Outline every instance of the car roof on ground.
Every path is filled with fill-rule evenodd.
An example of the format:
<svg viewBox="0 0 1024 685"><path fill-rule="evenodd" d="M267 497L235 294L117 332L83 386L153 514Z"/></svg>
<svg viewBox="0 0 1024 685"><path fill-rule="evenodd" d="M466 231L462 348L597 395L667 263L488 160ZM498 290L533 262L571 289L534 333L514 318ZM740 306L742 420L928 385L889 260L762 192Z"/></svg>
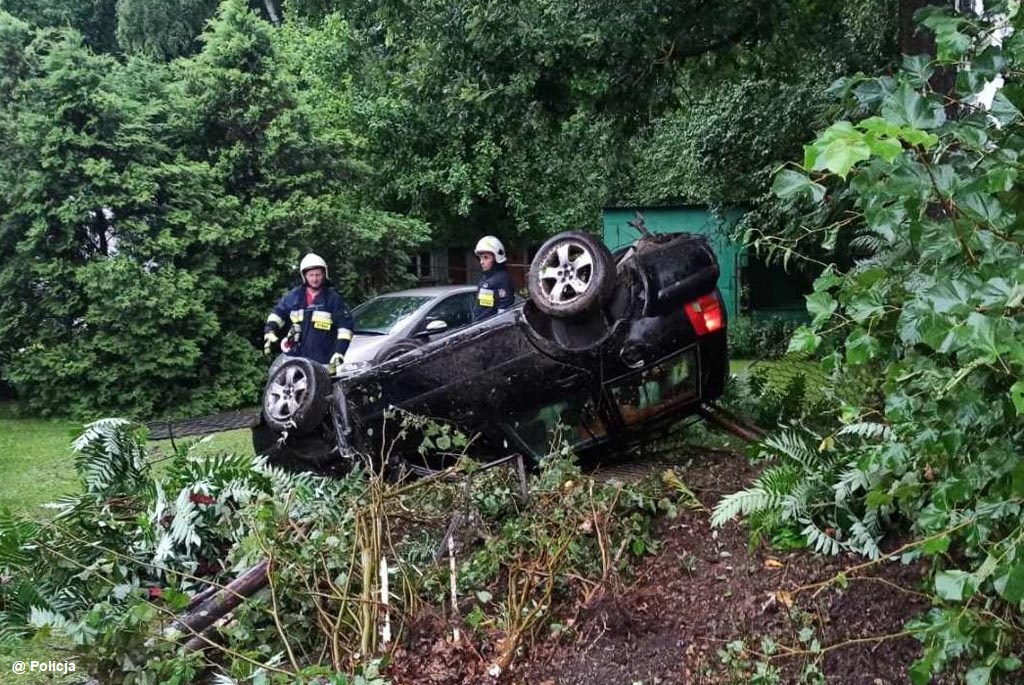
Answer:
<svg viewBox="0 0 1024 685"><path fill-rule="evenodd" d="M473 285L443 285L439 286L430 286L408 289L380 294L376 297L394 297L403 296L434 297L451 294L458 292L468 292L477 290L477 286Z"/></svg>

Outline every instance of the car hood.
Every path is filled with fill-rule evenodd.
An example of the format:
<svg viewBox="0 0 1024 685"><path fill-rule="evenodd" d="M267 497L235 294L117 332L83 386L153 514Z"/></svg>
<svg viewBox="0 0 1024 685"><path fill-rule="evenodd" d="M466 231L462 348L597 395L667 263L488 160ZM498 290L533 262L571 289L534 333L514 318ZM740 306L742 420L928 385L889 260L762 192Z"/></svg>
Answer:
<svg viewBox="0 0 1024 685"><path fill-rule="evenodd" d="M345 360L346 366L362 362L372 362L380 350L387 344L393 341L393 337L389 335L360 335L356 334L353 338L345 355Z"/></svg>

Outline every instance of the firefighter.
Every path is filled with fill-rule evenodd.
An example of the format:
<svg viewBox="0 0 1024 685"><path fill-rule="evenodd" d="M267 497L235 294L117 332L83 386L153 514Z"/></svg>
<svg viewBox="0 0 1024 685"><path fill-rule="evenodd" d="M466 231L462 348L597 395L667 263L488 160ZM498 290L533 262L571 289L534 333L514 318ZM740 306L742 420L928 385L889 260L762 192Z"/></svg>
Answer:
<svg viewBox="0 0 1024 685"><path fill-rule="evenodd" d="M505 311L512 306L514 299L514 287L510 276L505 267L506 253L500 240L493 236L485 236L478 241L475 249L482 271L477 293L477 298L473 307L473 321L476 322Z"/></svg>
<svg viewBox="0 0 1024 685"><path fill-rule="evenodd" d="M353 334L353 319L341 296L333 287L328 279L327 263L320 257L312 252L302 258L299 269L303 284L288 292L277 304L267 318L264 329L264 352L269 355L275 343L281 340L281 351L290 356L308 358L329 366L336 373L342 365ZM286 331L282 340L279 333L283 327Z"/></svg>

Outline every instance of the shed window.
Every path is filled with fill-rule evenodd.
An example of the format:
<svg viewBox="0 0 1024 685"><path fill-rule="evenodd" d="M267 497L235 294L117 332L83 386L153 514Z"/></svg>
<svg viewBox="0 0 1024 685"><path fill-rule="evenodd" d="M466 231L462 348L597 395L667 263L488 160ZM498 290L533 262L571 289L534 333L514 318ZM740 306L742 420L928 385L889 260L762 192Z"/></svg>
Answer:
<svg viewBox="0 0 1024 685"><path fill-rule="evenodd" d="M419 278L430 278L432 275L432 256L430 252L422 252L417 255L416 262L416 273Z"/></svg>

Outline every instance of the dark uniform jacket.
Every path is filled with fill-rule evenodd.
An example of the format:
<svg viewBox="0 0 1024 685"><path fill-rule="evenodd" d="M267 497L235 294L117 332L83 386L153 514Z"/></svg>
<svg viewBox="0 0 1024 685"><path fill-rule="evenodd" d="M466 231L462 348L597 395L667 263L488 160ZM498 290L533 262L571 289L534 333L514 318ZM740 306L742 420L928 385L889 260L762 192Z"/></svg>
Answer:
<svg viewBox="0 0 1024 685"><path fill-rule="evenodd" d="M352 316L342 298L326 281L310 306L306 306L306 286L302 285L288 292L274 307L265 324L264 332L283 330L282 337L288 336L292 338L293 347L288 352L289 356L304 357L326 364L334 353L345 354L351 341L354 324Z"/></svg>
<svg viewBox="0 0 1024 685"><path fill-rule="evenodd" d="M477 293L477 297L473 307L473 322L479 321L504 311L512 306L514 299L514 288L511 277L503 264L496 264L491 270L482 273Z"/></svg>

